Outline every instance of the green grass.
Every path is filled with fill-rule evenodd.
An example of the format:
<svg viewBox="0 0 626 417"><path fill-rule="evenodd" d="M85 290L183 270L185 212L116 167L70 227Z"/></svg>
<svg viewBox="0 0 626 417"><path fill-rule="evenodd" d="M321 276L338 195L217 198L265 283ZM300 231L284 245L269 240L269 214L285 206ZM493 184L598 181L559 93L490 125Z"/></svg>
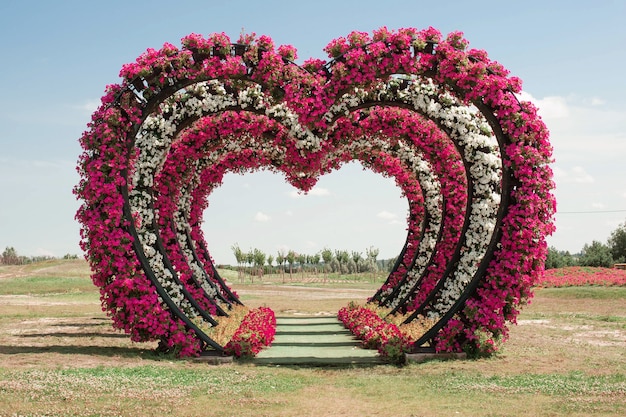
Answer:
<svg viewBox="0 0 626 417"><path fill-rule="evenodd" d="M370 369L286 369L245 366L230 367L194 368L154 365L131 367L105 367L69 369L45 371L35 370L18 372L0 371L0 381L12 381L10 385L14 389L7 389L7 384L0 384L0 404L4 401L15 401L15 394L19 394L19 402L25 405L39 402L50 407L51 415L62 415L53 412L65 403L69 415L112 415L133 405L136 415L148 415L162 411L186 410L185 415L195 415L190 404L198 403L212 406L216 413L207 415L228 415L239 408L228 404L244 404L254 398L259 407L251 407L259 415L267 415L278 406L290 405L307 392L318 392L320 402L339 394L348 396L361 403L389 403L388 411L408 414L412 409L423 410L427 404L444 412L427 415L445 415L445 409L455 416L455 410L463 415L515 415L521 410L507 410L498 406L521 400L545 404L544 416L561 412L580 413L601 409L610 412L624 410L623 405L606 403L603 399L624 397L626 393L626 377L622 374L595 376L577 372L557 374L487 375L481 373L450 371L448 363L432 363L427 365L414 365L403 368L381 367ZM83 413L95 404L110 404L96 413ZM85 395L85 387L89 387L93 394ZM245 415L256 415L246 408Z"/></svg>
<svg viewBox="0 0 626 417"><path fill-rule="evenodd" d="M104 389L112 393L119 388L121 384L129 388L133 387L149 390L162 390L184 388L191 393L211 391L233 395L237 392L246 391L258 393L271 392L291 392L301 388L312 379L298 375L291 375L287 377L268 372L247 372L242 369L234 371L229 368L221 368L211 369L208 373L206 368L194 368L172 369L159 366L142 366L138 367L104 367L62 370L56 372L57 376L70 381L77 381L81 383L95 379L104 383Z"/></svg>
<svg viewBox="0 0 626 417"><path fill-rule="evenodd" d="M1 281L0 290L0 295L34 295L57 294L86 293L92 293L97 292L97 288L93 284L89 278L77 277L34 276L26 277L6 278Z"/></svg>
<svg viewBox="0 0 626 417"><path fill-rule="evenodd" d="M590 375L580 372L572 372L564 374L544 374L500 375L488 376L477 374L455 374L447 378L445 389L452 392L460 390L467 391L475 391L521 393L538 393L551 396L584 395L626 394L626 376L622 374L598 375Z"/></svg>
<svg viewBox="0 0 626 417"><path fill-rule="evenodd" d="M122 333L114 333L99 306L98 293L80 262L32 266L26 276L0 280L0 293L16 304L0 304L0 416L144 416L165 415L208 416L400 416L607 416L626 415L626 366L622 345L586 343L586 339L614 343L626 328L626 287L570 287L538 290L534 302L524 309L520 318L525 324L512 327L510 339L501 354L489 359L458 361L435 361L398 367L389 365L355 368L312 368L255 366L253 362L238 362L228 365L213 366L156 354L147 344L133 344ZM339 283L310 283L310 287L362 289L377 288L365 280ZM261 298L247 280L244 285L249 292L245 299ZM42 319L41 334L37 334L37 319ZM293 282L293 286L306 287L303 282ZM83 324L82 331L71 323ZM299 300L310 304L322 301ZM33 304L21 304L25 298Z"/></svg>
<svg viewBox="0 0 626 417"><path fill-rule="evenodd" d="M561 374L490 375L478 372L458 371L449 371L450 363L434 362L428 364L411 366L420 373L419 378L414 378L414 374L406 369L392 375L378 374L374 373L344 380L342 383L365 396L375 397L380 396L381 387L395 390L394 397L409 398L418 391L420 397L427 399L436 397L465 399L470 404L475 401L483 399L491 404L494 398L532 398L537 395L547 398L551 408L555 411L566 405L568 399L575 397L600 398L613 397L617 398L626 396L626 376L622 373L595 376L580 372L572 372ZM483 415L478 408L464 410L469 415ZM501 409L501 415L517 415L517 411ZM570 406L568 410L582 412L585 407Z"/></svg>
<svg viewBox="0 0 626 417"><path fill-rule="evenodd" d="M580 287L543 288L539 290L543 296L557 298L571 298L582 299L605 300L612 299L617 300L622 299L626 299L626 287L584 286Z"/></svg>

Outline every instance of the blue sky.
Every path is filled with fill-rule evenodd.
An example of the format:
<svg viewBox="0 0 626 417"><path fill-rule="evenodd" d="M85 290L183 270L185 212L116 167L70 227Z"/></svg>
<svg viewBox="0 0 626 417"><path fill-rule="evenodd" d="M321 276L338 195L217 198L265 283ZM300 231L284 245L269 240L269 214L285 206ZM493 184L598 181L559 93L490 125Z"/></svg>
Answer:
<svg viewBox="0 0 626 417"><path fill-rule="evenodd" d="M557 231L548 241L556 248L575 252L594 240L605 242L611 231L626 220L626 82L623 75L626 64L626 0L572 1L365 1L200 1L53 1L1 0L0 5L0 75L3 83L0 98L0 250L12 245L22 256L79 254L79 226L73 218L79 204L70 191L79 179L74 167L81 151L78 141L107 84L118 83L120 66L133 60L149 47L158 48L166 41L180 46L180 38L190 33L223 32L236 39L241 31L270 35L277 44L293 44L298 50L300 61L310 57L325 58L322 49L331 40L355 30L370 32L384 25L390 28L433 26L445 34L455 30L463 31L471 46L482 49L524 81L525 96L537 104L550 131L556 160L554 166L558 200ZM352 164L321 179L311 195L300 196L278 175L266 173L227 176L222 187L212 194L203 225L211 253L218 263L235 263L230 247L237 242L242 249L257 248L274 255L281 248L312 254L325 247L362 251L371 246L380 249L380 259L396 256L405 240L406 201L391 181Z"/></svg>

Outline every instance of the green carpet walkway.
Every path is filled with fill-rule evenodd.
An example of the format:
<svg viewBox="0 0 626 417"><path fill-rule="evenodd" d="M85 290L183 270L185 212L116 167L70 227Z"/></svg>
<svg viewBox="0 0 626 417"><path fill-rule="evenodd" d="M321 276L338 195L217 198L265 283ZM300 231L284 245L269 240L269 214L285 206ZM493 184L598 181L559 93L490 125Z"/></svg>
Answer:
<svg viewBox="0 0 626 417"><path fill-rule="evenodd" d="M336 317L278 317L276 335L272 346L260 352L254 360L254 364L319 366L332 365L336 366L357 365L371 365L383 363L375 350L367 350L360 348L360 344Z"/></svg>

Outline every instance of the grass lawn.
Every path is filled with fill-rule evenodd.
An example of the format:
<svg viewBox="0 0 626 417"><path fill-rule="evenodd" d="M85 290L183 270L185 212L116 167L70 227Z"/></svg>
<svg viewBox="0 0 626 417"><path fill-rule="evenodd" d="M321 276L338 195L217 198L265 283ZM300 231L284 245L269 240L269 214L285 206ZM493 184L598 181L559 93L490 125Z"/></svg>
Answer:
<svg viewBox="0 0 626 417"><path fill-rule="evenodd" d="M216 366L154 354L154 344L135 344L111 327L100 306L97 289L90 282L83 261L56 261L27 267L0 267L0 416L296 416L607 416L626 415L626 291L624 287L578 287L537 289L533 302L525 308L501 354L491 359L435 361L401 367L386 365L351 368L314 368L258 366L246 361ZM246 305L268 305L279 315L302 314L332 314L351 300L362 301L381 285L370 278L283 281L281 277L265 277L261 280L239 282L237 276L227 277Z"/></svg>

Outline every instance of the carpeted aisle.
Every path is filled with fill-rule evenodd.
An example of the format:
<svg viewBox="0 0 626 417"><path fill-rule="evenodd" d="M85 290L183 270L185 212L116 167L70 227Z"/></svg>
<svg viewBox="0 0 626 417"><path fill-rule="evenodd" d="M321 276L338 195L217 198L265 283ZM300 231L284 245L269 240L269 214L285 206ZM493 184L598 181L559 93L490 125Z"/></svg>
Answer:
<svg viewBox="0 0 626 417"><path fill-rule="evenodd" d="M333 366L368 365L383 363L375 350L366 350L361 348L358 340L334 317L277 317L277 332L272 346L260 352L253 361L255 364L272 365Z"/></svg>

